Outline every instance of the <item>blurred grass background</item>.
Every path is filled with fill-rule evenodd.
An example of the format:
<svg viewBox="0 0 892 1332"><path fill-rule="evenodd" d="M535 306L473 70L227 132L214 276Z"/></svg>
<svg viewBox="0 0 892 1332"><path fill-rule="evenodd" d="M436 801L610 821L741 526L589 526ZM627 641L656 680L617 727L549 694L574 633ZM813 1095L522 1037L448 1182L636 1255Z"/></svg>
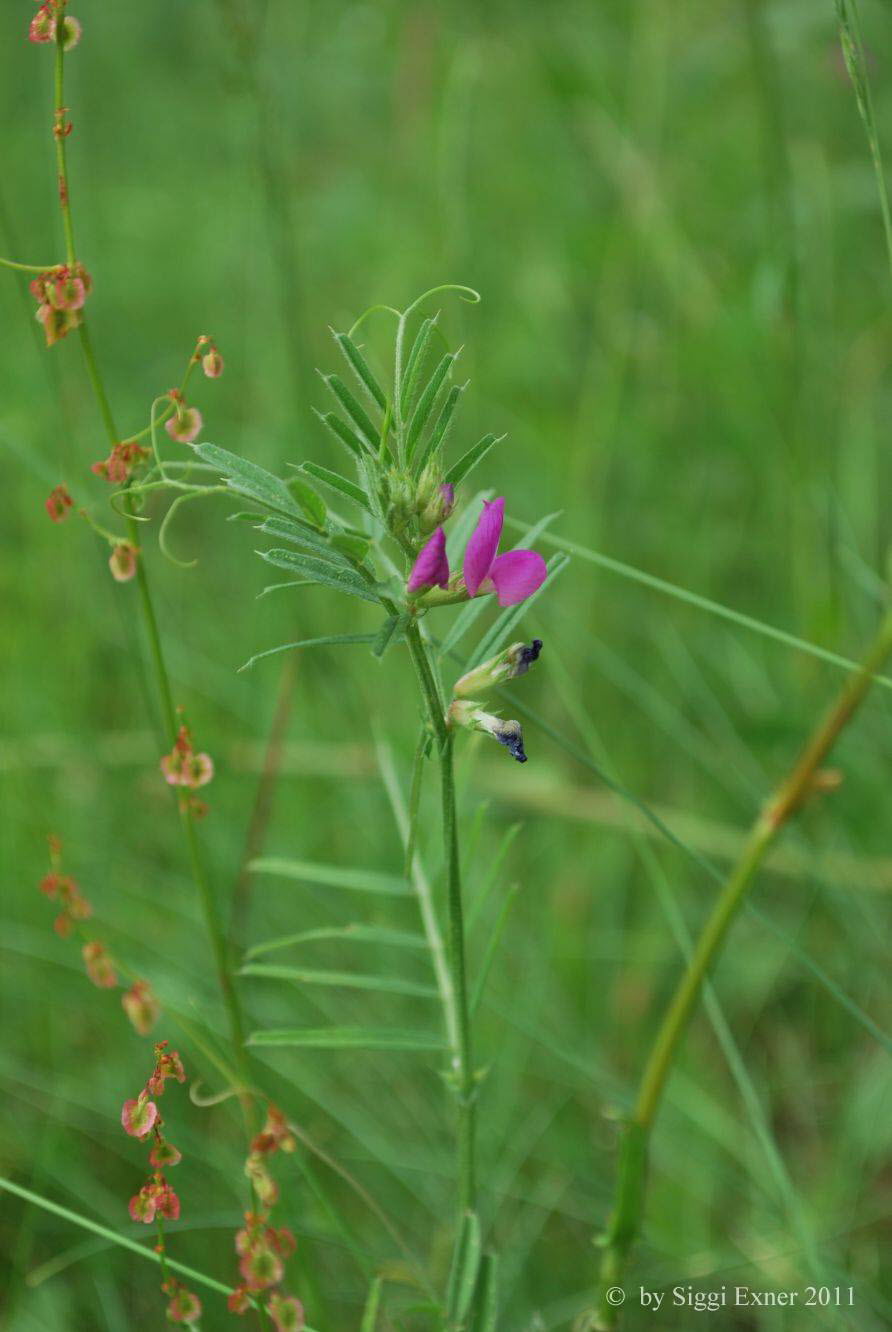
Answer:
<svg viewBox="0 0 892 1332"><path fill-rule="evenodd" d="M79 250L94 278L91 329L123 430L141 428L152 396L176 382L198 332L214 334L228 363L224 377L195 391L209 439L273 467L334 454L309 408L324 398L312 367L337 364L329 333L377 301L401 306L438 281L466 282L484 293L479 308L444 303L443 325L472 381L453 447L508 431L476 477L524 520L559 509L552 531L844 655L858 655L879 613L888 543L890 290L870 158L838 51L831 0L510 4L200 0L111 7L77 0L85 38L67 62L72 196ZM578 558L524 622L547 646L521 694L559 737L529 727L525 769L481 744L463 746L460 775L469 824L467 892L479 892L508 833L518 823L472 946L478 960L506 890L521 887L480 1017L479 1059L489 1067L481 1118L486 1217L504 1258L504 1328L567 1328L587 1300L613 1177L616 1124L680 964L677 928L696 930L716 887L692 855L649 833L590 767L593 762L658 812L684 844L721 865L842 676L837 668ZM100 507L107 493L86 468L107 452L74 338L46 353L28 328L34 305L9 273L0 281L0 444L3 448L2 969L2 1169L21 1184L142 1240L125 1207L141 1180L142 1151L119 1131L119 1104L145 1081L150 1055L110 995L86 983L76 946L52 935L52 908L36 891L53 829L110 945L173 1004L222 1029L210 966L146 707L127 586L114 585L86 528L50 526L41 503L57 480ZM851 1010L888 1029L890 693L879 687L838 749L843 789L806 812L736 927L716 975L716 1005L740 1052L736 1078L706 1012L695 1020L656 1131L646 1226L630 1285L856 1286L854 1311L716 1313L714 1326L745 1329L889 1326L890 1050ZM144 536L178 701L219 766L204 834L217 893L229 909L285 657L235 673L251 653L286 640L368 627L365 612L311 588L255 600L270 574L251 554L254 535L210 504L186 508L171 540L196 569L174 569ZM266 849L268 853L398 872L402 855L373 750L382 732L405 783L418 721L407 662L354 649L301 655ZM372 1193L438 1278L446 1261L451 1201L450 1118L434 1058L285 1051L268 1054L269 1087L314 1142ZM23 1332L160 1326L155 1269L4 1195L5 1327ZM300 1237L292 1283L321 1332L357 1327L369 1271L399 1256L375 1214L317 1155L284 1162L282 1216ZM2 14L0 236L6 254L43 264L61 253L50 142L52 55L26 43L27 5ZM164 1103L184 1207L171 1252L225 1282L235 1277L232 1230L243 1204L240 1131L231 1103L200 1110L177 1087ZM242 942L357 918L414 928L412 905L256 877ZM251 1027L364 1021L431 1026L426 1000L309 990L245 980ZM892 149L892 9L863 5L881 138ZM300 951L307 965L424 972L423 961L324 943ZM214 1071L180 1031L161 1026L214 1091ZM385 367L390 327L370 324L369 347ZM221 1299L206 1293L207 1329L228 1323ZM429 868L437 872L434 792L430 790ZM685 1310L661 1314L660 1327L691 1327ZM652 1325L630 1302L628 1326Z"/></svg>

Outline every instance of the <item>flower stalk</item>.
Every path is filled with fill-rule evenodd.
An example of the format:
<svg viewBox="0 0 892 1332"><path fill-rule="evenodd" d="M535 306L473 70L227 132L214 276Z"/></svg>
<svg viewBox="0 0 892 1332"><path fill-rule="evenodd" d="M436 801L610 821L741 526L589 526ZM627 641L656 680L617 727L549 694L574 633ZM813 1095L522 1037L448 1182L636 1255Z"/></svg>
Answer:
<svg viewBox="0 0 892 1332"><path fill-rule="evenodd" d="M892 612L888 612L859 670L847 679L828 713L812 733L794 766L754 822L738 862L730 874L704 926L664 1016L645 1065L632 1113L624 1128L620 1149L614 1207L602 1244L603 1250L597 1306L583 1325L595 1330L617 1327L621 1310L607 1299L609 1289L621 1284L631 1250L640 1230L647 1184L647 1157L650 1134L684 1034L706 978L717 957L731 925L768 852L788 822L811 796L822 788L821 765L863 701L875 677L892 652Z"/></svg>
<svg viewBox="0 0 892 1332"><path fill-rule="evenodd" d="M207 875L191 809L179 799L180 818L192 876L201 907L216 969L218 984L226 1013L235 1066L245 1089L249 1083L244 1045L244 1027L239 998L233 982L227 946L215 898ZM73 270L77 265L66 151L66 139L71 126L65 121L64 90L64 24L58 23L55 36L54 129L59 197L68 266ZM156 614L144 560L137 559L135 574L142 618L155 678L165 739L172 745L177 738L178 722ZM86 318L80 317L78 330L87 373L111 447L115 448L120 439L112 409L95 355ZM128 542L135 548L139 542L139 532L132 497L125 492L124 505ZM242 1102L247 1114L247 1101L243 1095Z"/></svg>

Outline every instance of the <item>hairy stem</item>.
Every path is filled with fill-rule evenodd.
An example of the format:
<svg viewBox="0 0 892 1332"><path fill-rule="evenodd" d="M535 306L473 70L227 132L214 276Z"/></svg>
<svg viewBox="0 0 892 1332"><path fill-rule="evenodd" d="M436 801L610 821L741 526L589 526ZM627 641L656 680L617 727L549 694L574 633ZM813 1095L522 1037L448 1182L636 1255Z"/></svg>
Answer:
<svg viewBox="0 0 892 1332"><path fill-rule="evenodd" d="M843 685L832 708L813 732L792 769L753 824L739 860L726 881L699 938L665 1014L644 1069L632 1114L625 1128L620 1151L614 1207L605 1238L601 1269L599 1305L589 1326L607 1330L618 1325L619 1309L606 1298L608 1289L621 1283L631 1248L638 1235L645 1198L648 1141L661 1099L683 1036L706 977L717 956L731 924L768 851L787 823L813 791L816 775L838 737L865 698L875 676L892 652L892 613L887 614L861 667Z"/></svg>

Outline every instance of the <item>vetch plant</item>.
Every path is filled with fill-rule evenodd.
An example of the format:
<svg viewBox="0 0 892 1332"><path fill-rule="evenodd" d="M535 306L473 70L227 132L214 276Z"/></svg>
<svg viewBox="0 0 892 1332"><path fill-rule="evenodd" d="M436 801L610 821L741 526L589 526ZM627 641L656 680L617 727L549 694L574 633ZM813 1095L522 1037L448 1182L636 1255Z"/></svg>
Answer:
<svg viewBox="0 0 892 1332"><path fill-rule="evenodd" d="M455 292L472 303L480 299L470 288L449 285L428 291L405 310L397 313L393 379L386 389L354 337L366 315L347 333L333 334L356 388L334 373L321 375L339 410L318 413L355 475L307 461L285 480L212 443L195 444L197 458L216 469L228 489L256 507L235 515L278 543L257 552L268 563L293 575L295 586L318 584L379 610L382 618L376 631L320 639L328 644L366 642L377 659L399 646L406 647L416 677L423 722L414 768L407 859L412 865L423 763L432 757L440 770L446 927L445 951L437 918L426 903L425 926L434 957L446 955L438 976L450 1062L445 1076L456 1106L456 1214L454 1264L443 1308L444 1327L488 1329L495 1325L495 1263L484 1253L477 1204L476 1111L483 1075L475 1060L469 992L454 764L455 736L466 730L488 733L521 763L526 760L520 723L486 710L478 696L524 674L541 654L542 640L502 647L527 604L567 562L559 556L549 566L535 550L521 547L499 553L506 499L480 496L463 504L458 489L498 441L489 433L453 462L446 461L447 439L464 386L449 383L458 353L447 352L429 362L430 345L439 315L420 317L423 307L440 292ZM458 641L488 604L502 609L452 687L445 684ZM449 567L446 525L451 520L467 532L460 570ZM356 1045L396 1049L391 1033L359 1031ZM289 1033L260 1032L250 1039L258 1044L288 1044ZM461 607L457 621L441 626L440 616L448 607ZM294 643L259 654L251 663L273 653L310 644ZM324 498L314 482L336 498L337 508ZM414 320L419 321L407 355L407 339ZM414 1038L403 1034L400 1045L411 1049ZM418 1048L430 1040L419 1034Z"/></svg>

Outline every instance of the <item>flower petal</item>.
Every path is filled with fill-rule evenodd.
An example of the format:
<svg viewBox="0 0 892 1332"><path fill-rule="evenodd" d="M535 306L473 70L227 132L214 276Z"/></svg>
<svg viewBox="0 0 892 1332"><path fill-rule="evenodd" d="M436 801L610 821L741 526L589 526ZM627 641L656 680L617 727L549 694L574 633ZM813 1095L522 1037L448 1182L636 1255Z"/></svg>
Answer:
<svg viewBox="0 0 892 1332"><path fill-rule="evenodd" d="M489 573L496 555L503 525L505 501L502 496L491 502L485 501L483 512L468 542L465 552L463 566L464 579L469 595L474 597L483 581Z"/></svg>
<svg viewBox="0 0 892 1332"><path fill-rule="evenodd" d="M489 576L496 590L499 605L505 607L521 603L541 586L547 575L546 563L541 555L531 550L519 549L500 554L493 562L489 571Z"/></svg>
<svg viewBox="0 0 892 1332"><path fill-rule="evenodd" d="M416 559L408 580L407 588L410 593L428 587L437 586L444 587L448 584L450 572L446 551L446 536L443 527L438 527L421 549Z"/></svg>

